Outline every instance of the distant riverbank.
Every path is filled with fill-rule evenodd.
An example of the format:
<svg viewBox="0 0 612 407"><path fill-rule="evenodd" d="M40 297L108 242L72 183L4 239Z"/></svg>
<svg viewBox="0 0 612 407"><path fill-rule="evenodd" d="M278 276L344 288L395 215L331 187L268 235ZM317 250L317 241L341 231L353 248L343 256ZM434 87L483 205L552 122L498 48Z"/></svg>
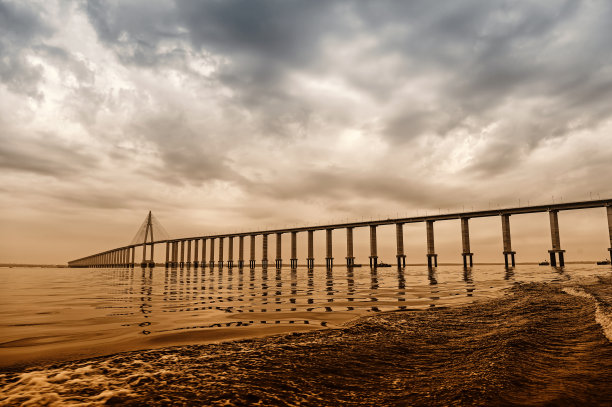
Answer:
<svg viewBox="0 0 612 407"><path fill-rule="evenodd" d="M515 284L504 297L451 308L380 313L360 318L343 328L289 334L217 344L182 346L163 349L131 352L29 369L24 372L6 372L0 376L1 393L0 404L68 402L105 402L126 405L160 405L170 402L198 405L239 405L260 403L276 405L386 405L401 404L457 405L516 404L543 405L609 405L612 401L612 346L603 329L612 315L612 277L598 277L583 282ZM612 325L607 325L608 335L612 334Z"/></svg>

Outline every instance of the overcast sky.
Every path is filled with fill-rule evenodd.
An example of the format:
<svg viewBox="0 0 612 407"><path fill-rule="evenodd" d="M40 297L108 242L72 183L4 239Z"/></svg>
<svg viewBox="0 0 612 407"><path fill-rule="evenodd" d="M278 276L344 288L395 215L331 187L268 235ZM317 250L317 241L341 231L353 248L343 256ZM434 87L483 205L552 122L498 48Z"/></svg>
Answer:
<svg viewBox="0 0 612 407"><path fill-rule="evenodd" d="M173 237L299 224L478 208L524 204L612 197L612 1L416 1L272 0L0 1L0 262L60 262L128 243L150 209ZM562 216L562 242L579 241L586 257L605 257L608 242L604 210ZM548 218L541 214L537 222L517 220L518 238L542 237L535 259L543 258L549 245ZM499 218L480 231L483 256L498 260L501 241ZM438 240L459 261L458 223ZM415 246L414 261L423 260L424 226L405 238Z"/></svg>

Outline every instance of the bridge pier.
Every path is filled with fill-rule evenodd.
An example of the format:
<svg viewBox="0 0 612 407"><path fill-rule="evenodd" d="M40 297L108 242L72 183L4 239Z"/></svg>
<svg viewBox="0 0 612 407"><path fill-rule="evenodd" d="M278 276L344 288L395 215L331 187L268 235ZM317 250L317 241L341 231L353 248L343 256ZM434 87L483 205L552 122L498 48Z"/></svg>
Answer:
<svg viewBox="0 0 612 407"><path fill-rule="evenodd" d="M378 264L377 247L377 243L376 226L374 225L370 225L370 254L369 258L370 262L370 267L372 268L376 268Z"/></svg>
<svg viewBox="0 0 612 407"><path fill-rule="evenodd" d="M354 266L355 262L354 252L353 237L353 227L348 227L346 228L347 238L347 248L346 263L347 267L351 267Z"/></svg>
<svg viewBox="0 0 612 407"><path fill-rule="evenodd" d="M431 269L438 266L437 256L439 256L435 253L434 234L434 220L427 220L426 223L427 248L427 256L428 268Z"/></svg>
<svg viewBox="0 0 612 407"><path fill-rule="evenodd" d="M516 252L512 250L511 243L510 225L509 220L510 214L501 214L502 224L502 232L503 242L504 252L503 250L505 266L507 268L511 267L515 267L515 256Z"/></svg>
<svg viewBox="0 0 612 407"><path fill-rule="evenodd" d="M560 237L558 221L558 211L552 209L549 213L551 232L552 248L549 252L550 260L550 264L553 268L557 266L557 255L559 260L559 267L564 267L564 254L565 250L560 249Z"/></svg>
<svg viewBox="0 0 612 407"><path fill-rule="evenodd" d="M173 267L174 249L174 242L172 241L168 241L167 244L168 253L167 254L168 263L168 267Z"/></svg>
<svg viewBox="0 0 612 407"><path fill-rule="evenodd" d="M403 223L396 223L396 235L397 253L396 258L397 256L397 265L401 268L406 266L406 256L404 253L403 230Z"/></svg>
<svg viewBox="0 0 612 407"><path fill-rule="evenodd" d="M233 241L234 237L232 236L228 236L228 258L227 265L229 268L233 268Z"/></svg>
<svg viewBox="0 0 612 407"><path fill-rule="evenodd" d="M280 269L282 266L282 233L276 233L276 250L275 265L276 269Z"/></svg>
<svg viewBox="0 0 612 407"><path fill-rule="evenodd" d="M268 234L263 233L262 238L262 267L267 269L268 265Z"/></svg>
<svg viewBox="0 0 612 407"><path fill-rule="evenodd" d="M469 267L473 267L473 254L470 249L469 224L469 218L461 218L461 224L462 246L462 251L463 265L464 269Z"/></svg>
<svg viewBox="0 0 612 407"><path fill-rule="evenodd" d="M191 241L192 243L191 239L188 239L187 242L187 252L186 265L187 267L191 267Z"/></svg>
<svg viewBox="0 0 612 407"><path fill-rule="evenodd" d="M291 254L290 265L292 269L298 268L297 267L298 263L297 254L297 232L292 230L291 235Z"/></svg>
<svg viewBox="0 0 612 407"><path fill-rule="evenodd" d="M243 269L244 265L244 236L240 234L239 239L238 259L238 267Z"/></svg>
<svg viewBox="0 0 612 407"><path fill-rule="evenodd" d="M250 261L249 263L250 269L254 269L256 265L255 254L255 242L256 236L254 235L250 235Z"/></svg>
<svg viewBox="0 0 612 407"><path fill-rule="evenodd" d="M165 266L167 269L170 265L170 256L169 258L170 252L170 246L171 244L168 240L166 243L166 249L165 262Z"/></svg>
<svg viewBox="0 0 612 407"><path fill-rule="evenodd" d="M131 268L134 268L135 266L135 254L136 248L134 245L131 249Z"/></svg>
<svg viewBox="0 0 612 407"><path fill-rule="evenodd" d="M186 241L182 240L180 242L180 267L183 268L185 264L185 242Z"/></svg>
<svg viewBox="0 0 612 407"><path fill-rule="evenodd" d="M312 230L308 230L308 236L307 240L308 244L308 248L307 267L310 268L314 268L314 246L313 242L314 238L313 239L314 231Z"/></svg>
<svg viewBox="0 0 612 407"><path fill-rule="evenodd" d="M331 269L333 267L332 240L332 233L333 229L326 229L326 265L327 269Z"/></svg>
<svg viewBox="0 0 612 407"><path fill-rule="evenodd" d="M205 238L202 239L201 258L201 265L202 269L205 269L206 267L206 245L207 239Z"/></svg>
<svg viewBox="0 0 612 407"><path fill-rule="evenodd" d="M201 239L194 239L194 258L193 265L195 269L197 269L199 265L199 240Z"/></svg>
<svg viewBox="0 0 612 407"><path fill-rule="evenodd" d="M608 227L609 231L610 247L608 250L610 255L610 259L612 263L612 205L608 205L607 207L606 205L607 215Z"/></svg>
<svg viewBox="0 0 612 407"><path fill-rule="evenodd" d="M215 238L210 238L210 248L209 259L209 263L211 270L213 269L215 264L214 253L214 248Z"/></svg>
<svg viewBox="0 0 612 407"><path fill-rule="evenodd" d="M224 242L224 237L219 237L218 254L218 265L219 269L222 269L224 264L223 256Z"/></svg>

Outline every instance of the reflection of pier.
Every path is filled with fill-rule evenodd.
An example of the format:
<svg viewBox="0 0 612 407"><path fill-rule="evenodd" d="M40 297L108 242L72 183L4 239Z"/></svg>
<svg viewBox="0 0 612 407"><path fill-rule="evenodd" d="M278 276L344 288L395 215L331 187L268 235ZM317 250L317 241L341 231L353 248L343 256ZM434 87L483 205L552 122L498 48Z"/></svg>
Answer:
<svg viewBox="0 0 612 407"><path fill-rule="evenodd" d="M217 252L217 263L220 268L225 264L230 268L234 266L234 238L238 237L238 266L243 268L244 258L244 237L250 237L250 254L249 267L253 269L256 265L255 243L258 236L261 240L262 252L260 261L263 268L268 266L268 236L274 234L276 239L275 267L280 268L283 263L281 252L283 234L291 234L291 267L295 268L298 264L297 251L297 234L306 232L308 246L306 262L307 267L314 267L314 232L325 231L326 267L331 269L333 265L332 238L334 230L346 229L347 244L346 263L348 267L355 264L355 254L353 248L353 228L368 227L370 231L370 266L376 268L378 263L377 246L377 227L387 225L396 225L397 263L399 267L405 267L405 257L403 239L403 225L411 223L425 223L426 229L427 251L426 255L429 268L437 268L438 256L435 251L434 236L434 222L457 220L461 221L462 253L464 267L471 267L473 263L473 254L470 247L469 230L469 219L484 217L501 217L504 259L507 268L514 267L516 252L511 249L510 216L531 213L548 212L550 220L552 247L549 251L551 266L564 266L564 250L561 249L558 219L558 213L562 211L606 207L610 241L610 253L612 257L612 199L590 201L455 213L426 216L346 223L285 229L203 236L177 239L153 240L153 231L157 225L150 212L137 236L144 237L127 246L102 252L69 262L70 267L134 267L136 247L143 247L142 266L153 266L154 245L165 245L166 267L206 267L206 256L208 247L209 267L215 267L215 241L218 241ZM224 243L227 239L227 260L224 254Z"/></svg>

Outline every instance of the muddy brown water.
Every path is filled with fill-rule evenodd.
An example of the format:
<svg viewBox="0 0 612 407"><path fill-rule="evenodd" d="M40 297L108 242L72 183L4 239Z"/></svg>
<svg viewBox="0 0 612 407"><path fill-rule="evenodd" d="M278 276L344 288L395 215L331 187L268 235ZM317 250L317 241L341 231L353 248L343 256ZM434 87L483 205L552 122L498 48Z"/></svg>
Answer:
<svg viewBox="0 0 612 407"><path fill-rule="evenodd" d="M500 403L540 405L557 401L606 404L609 395L610 361L610 292L602 282L611 270L593 265L570 265L563 270L521 264L511 272L494 265L478 266L467 272L456 266L441 266L433 273L420 266L372 270L365 268L303 269L207 270L37 269L0 269L2 292L0 308L0 358L2 364L0 404L26 401L42 404L74 402L84 403L159 404L174 402L192 404L334 404L470 404L496 400ZM86 384L88 390L80 389L78 383ZM172 349L155 349L180 344Z"/></svg>

